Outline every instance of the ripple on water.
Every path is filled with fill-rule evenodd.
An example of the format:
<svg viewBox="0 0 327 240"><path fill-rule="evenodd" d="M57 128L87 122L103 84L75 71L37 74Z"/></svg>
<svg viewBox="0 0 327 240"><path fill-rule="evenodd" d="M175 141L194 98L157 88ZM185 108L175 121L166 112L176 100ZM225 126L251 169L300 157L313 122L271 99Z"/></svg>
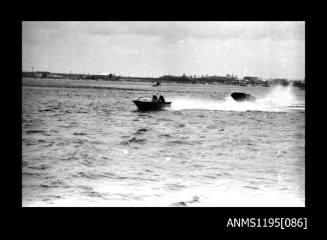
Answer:
<svg viewBox="0 0 327 240"><path fill-rule="evenodd" d="M24 132L27 134L35 134L42 133L46 133L46 131L42 130L28 130Z"/></svg>
<svg viewBox="0 0 327 240"><path fill-rule="evenodd" d="M137 143L144 144L148 141L144 138L140 138L132 137L131 139L120 142L122 143L119 144L126 145L133 143Z"/></svg>
<svg viewBox="0 0 327 240"><path fill-rule="evenodd" d="M147 128L141 128L137 130L134 134L135 135L140 135L150 130L146 129Z"/></svg>
<svg viewBox="0 0 327 240"><path fill-rule="evenodd" d="M63 197L59 195L55 195L51 194L52 195L46 195L46 197L41 200L49 202L47 201L53 201L55 199L59 199ZM52 204L54 203L49 203Z"/></svg>
<svg viewBox="0 0 327 240"><path fill-rule="evenodd" d="M52 185L46 184L40 184L40 187L45 188L58 188L59 186Z"/></svg>
<svg viewBox="0 0 327 240"><path fill-rule="evenodd" d="M88 179L92 179L93 180L98 179L99 176L97 174L90 172L78 172L76 177L84 178Z"/></svg>
<svg viewBox="0 0 327 240"><path fill-rule="evenodd" d="M176 191L186 188L187 188L187 186L179 183L168 183L170 184L166 184L165 187L165 188L169 190Z"/></svg>
<svg viewBox="0 0 327 240"><path fill-rule="evenodd" d="M243 186L243 188L246 188L255 190L259 190L259 187L252 186L248 185L244 185L246 186Z"/></svg>
<svg viewBox="0 0 327 240"><path fill-rule="evenodd" d="M86 134L88 133L79 132L74 132L73 135L82 136L88 135Z"/></svg>
<svg viewBox="0 0 327 240"><path fill-rule="evenodd" d="M168 141L167 144L168 146L183 145L190 145L194 144L190 141L184 140L170 140L172 141Z"/></svg>
<svg viewBox="0 0 327 240"><path fill-rule="evenodd" d="M105 199L104 195L101 193L94 190L84 190L86 191L82 191L81 193L87 196L96 198L100 198Z"/></svg>
<svg viewBox="0 0 327 240"><path fill-rule="evenodd" d="M88 159L84 159L79 163L87 167L91 167L94 166L94 163Z"/></svg>
<svg viewBox="0 0 327 240"><path fill-rule="evenodd" d="M59 108L45 108L47 109L43 109L37 110L40 112L53 112L57 109Z"/></svg>
<svg viewBox="0 0 327 240"><path fill-rule="evenodd" d="M216 176L221 176L219 175L215 176L209 175L204 175L203 177L211 179L215 179L218 177Z"/></svg>
<svg viewBox="0 0 327 240"><path fill-rule="evenodd" d="M27 168L31 169L40 170L44 170L49 168L49 166L47 165L41 165L39 166L28 166Z"/></svg>
<svg viewBox="0 0 327 240"><path fill-rule="evenodd" d="M164 137L173 137L169 134L159 134L159 136Z"/></svg>
<svg viewBox="0 0 327 240"><path fill-rule="evenodd" d="M26 171L21 174L24 176L37 176L38 177L43 176L43 174L34 172L26 172Z"/></svg>
<svg viewBox="0 0 327 240"><path fill-rule="evenodd" d="M194 196L192 200L188 201L182 201L170 204L170 206L175 207L188 207L190 203L191 204L196 202L200 202L199 201L200 198L198 196Z"/></svg>

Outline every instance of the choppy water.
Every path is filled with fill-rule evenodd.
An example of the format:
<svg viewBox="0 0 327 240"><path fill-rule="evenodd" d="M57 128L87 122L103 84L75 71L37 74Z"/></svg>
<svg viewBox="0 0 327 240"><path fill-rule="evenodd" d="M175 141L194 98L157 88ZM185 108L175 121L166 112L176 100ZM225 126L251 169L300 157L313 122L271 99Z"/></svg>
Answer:
<svg viewBox="0 0 327 240"><path fill-rule="evenodd" d="M290 87L249 87L214 85L164 84L160 87L152 87L150 83L140 83L23 79L22 128L22 144L23 206L304 206L305 138L305 114L304 91ZM173 101L171 108L164 111L146 112L139 112L131 101L141 96L150 96L154 94L163 94L167 101ZM259 98L253 103L237 103L228 96L235 91L247 92Z"/></svg>

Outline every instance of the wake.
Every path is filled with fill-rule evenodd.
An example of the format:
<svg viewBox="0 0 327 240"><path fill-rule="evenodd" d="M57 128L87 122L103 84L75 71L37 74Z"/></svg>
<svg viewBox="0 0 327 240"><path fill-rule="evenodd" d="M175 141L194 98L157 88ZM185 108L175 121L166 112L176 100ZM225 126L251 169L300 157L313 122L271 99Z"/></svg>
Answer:
<svg viewBox="0 0 327 240"><path fill-rule="evenodd" d="M236 102L230 95L224 99L220 100L201 99L197 99L189 97L181 97L173 99L172 100L171 110L175 110L195 109L204 110L210 110L233 111L258 111L281 112L285 112L295 110L305 110L305 104L298 99L297 98L293 91L293 86L282 87L284 86L275 86L269 93L265 95L260 97L256 96L257 97L255 101L241 102Z"/></svg>

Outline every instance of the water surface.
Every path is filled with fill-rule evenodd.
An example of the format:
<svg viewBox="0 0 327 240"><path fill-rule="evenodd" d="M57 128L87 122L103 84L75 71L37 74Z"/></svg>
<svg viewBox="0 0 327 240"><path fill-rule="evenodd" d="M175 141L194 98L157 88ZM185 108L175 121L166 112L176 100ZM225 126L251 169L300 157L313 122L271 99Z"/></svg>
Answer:
<svg viewBox="0 0 327 240"><path fill-rule="evenodd" d="M23 206L280 206L304 206L304 162L305 116L304 91L290 87L250 87L215 85L183 84L164 84L159 87L153 87L151 83L53 80L23 79L22 145L23 157L22 167L23 181ZM132 100L142 96L149 96L153 94L161 94L169 101L173 101L172 107L164 111L138 112ZM247 92L259 98L255 103L238 103L229 97L233 91Z"/></svg>

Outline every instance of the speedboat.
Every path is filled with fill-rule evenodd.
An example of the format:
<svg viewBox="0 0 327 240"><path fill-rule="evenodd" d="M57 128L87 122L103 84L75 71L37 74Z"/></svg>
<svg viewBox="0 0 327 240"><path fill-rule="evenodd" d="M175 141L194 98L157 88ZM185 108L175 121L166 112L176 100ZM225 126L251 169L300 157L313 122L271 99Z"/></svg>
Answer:
<svg viewBox="0 0 327 240"><path fill-rule="evenodd" d="M156 83L152 85L152 86L156 87L161 85L160 82L156 82Z"/></svg>
<svg viewBox="0 0 327 240"><path fill-rule="evenodd" d="M133 101L136 106L137 106L139 110L145 111L152 110L158 110L163 109L167 107L170 107L171 103L171 102L156 101L152 101L152 99L148 97L142 97L138 99Z"/></svg>
<svg viewBox="0 0 327 240"><path fill-rule="evenodd" d="M233 92L231 95L231 96L234 100L239 102L248 101L254 101L257 99L249 94L244 93L240 92Z"/></svg>

